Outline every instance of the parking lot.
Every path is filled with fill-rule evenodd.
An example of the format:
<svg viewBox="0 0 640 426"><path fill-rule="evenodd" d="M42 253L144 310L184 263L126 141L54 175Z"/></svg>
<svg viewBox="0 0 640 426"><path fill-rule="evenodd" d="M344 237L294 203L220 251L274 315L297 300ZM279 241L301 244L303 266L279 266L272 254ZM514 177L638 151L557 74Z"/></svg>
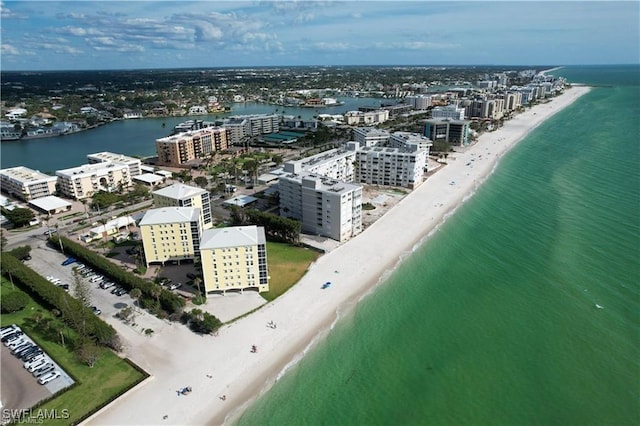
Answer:
<svg viewBox="0 0 640 426"><path fill-rule="evenodd" d="M31 407L41 400L69 386L74 383L73 379L51 358L49 362L53 363L54 369L62 373L59 377L46 384L42 385L38 383L38 379L24 367L24 361L13 355L8 347L2 343L1 348L0 374L3 376L0 385L0 390L2 394L3 409L22 409ZM34 343L28 336L24 336L24 340Z"/></svg>
<svg viewBox="0 0 640 426"><path fill-rule="evenodd" d="M28 266L44 277L52 277L60 280L60 284L68 284L70 294L74 295L76 285L73 268L79 264L73 263L65 266L61 264L68 258L56 250L47 246L44 242L32 248L32 259L27 262ZM90 282L86 277L78 277L88 284L91 291L90 300L90 305L94 305L102 312L101 315L112 316L116 314L119 310L132 304L132 299L126 293L121 296L117 296L110 292L114 287L107 290L101 289L98 282Z"/></svg>

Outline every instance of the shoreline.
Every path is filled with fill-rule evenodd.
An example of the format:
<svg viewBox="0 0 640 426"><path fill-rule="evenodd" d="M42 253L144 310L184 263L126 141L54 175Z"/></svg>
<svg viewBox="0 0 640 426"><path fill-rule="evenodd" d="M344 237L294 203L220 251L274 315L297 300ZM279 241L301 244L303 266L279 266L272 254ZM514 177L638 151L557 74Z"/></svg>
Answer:
<svg viewBox="0 0 640 426"><path fill-rule="evenodd" d="M363 299L373 293L402 262L405 258L426 242L456 210L495 170L501 157L540 124L590 90L586 87L573 87L549 102L535 106L509 120L499 130L481 135L475 144L449 156L448 164L431 176L361 234L318 259L296 285L279 298L250 315L221 328L217 337L187 334L181 325L171 325L142 345L130 348L127 355L154 376L145 386L129 393L83 423L88 424L229 424L237 420L251 403L263 394L311 349L326 336L337 322ZM192 386L193 392L189 396L176 397L175 390L187 385ZM320 285L329 280L334 285L322 291ZM271 320L277 324L277 330L266 326ZM251 344L258 347L258 353L250 353Z"/></svg>

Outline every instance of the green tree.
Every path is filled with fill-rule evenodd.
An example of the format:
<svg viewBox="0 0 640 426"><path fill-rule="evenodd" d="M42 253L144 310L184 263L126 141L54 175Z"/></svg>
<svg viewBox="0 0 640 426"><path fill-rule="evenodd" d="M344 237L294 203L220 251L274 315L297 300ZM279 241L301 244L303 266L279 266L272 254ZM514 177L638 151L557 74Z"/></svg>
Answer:
<svg viewBox="0 0 640 426"><path fill-rule="evenodd" d="M32 210L25 208L17 208L10 210L2 209L3 215L12 223L17 227L23 227L29 224L29 222L35 218L35 214Z"/></svg>
<svg viewBox="0 0 640 426"><path fill-rule="evenodd" d="M94 366L100 357L101 351L99 347L94 343L89 340L85 340L80 344L76 350L76 354L81 362L87 364L90 368L94 367Z"/></svg>
<svg viewBox="0 0 640 426"><path fill-rule="evenodd" d="M208 184L208 180L206 177L202 176L198 176L194 179L194 183L203 188L206 188Z"/></svg>

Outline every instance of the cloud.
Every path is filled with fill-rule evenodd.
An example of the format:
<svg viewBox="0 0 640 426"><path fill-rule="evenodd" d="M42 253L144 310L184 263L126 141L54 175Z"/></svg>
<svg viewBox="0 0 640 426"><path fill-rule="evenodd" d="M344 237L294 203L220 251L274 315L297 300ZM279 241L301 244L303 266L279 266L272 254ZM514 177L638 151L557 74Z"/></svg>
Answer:
<svg viewBox="0 0 640 426"><path fill-rule="evenodd" d="M15 47L11 45L3 43L0 47L0 51L2 55L19 55L20 51Z"/></svg>

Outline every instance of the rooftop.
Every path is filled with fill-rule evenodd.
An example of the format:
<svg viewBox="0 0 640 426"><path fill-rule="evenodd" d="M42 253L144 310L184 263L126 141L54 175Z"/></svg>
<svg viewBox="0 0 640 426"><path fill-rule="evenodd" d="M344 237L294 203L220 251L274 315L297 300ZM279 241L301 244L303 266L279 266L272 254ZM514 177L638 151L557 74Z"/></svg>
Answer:
<svg viewBox="0 0 640 426"><path fill-rule="evenodd" d="M23 166L16 166L18 167L9 168L0 170L0 174L12 179L24 182L33 182L43 180L56 180L56 177L48 175L36 170L33 170Z"/></svg>
<svg viewBox="0 0 640 426"><path fill-rule="evenodd" d="M203 231L200 243L200 250L222 248L245 246L253 246L259 244L264 244L266 241L264 232L264 228L253 225L249 226L244 226L210 229Z"/></svg>
<svg viewBox="0 0 640 426"><path fill-rule="evenodd" d="M148 225L153 225L175 223L184 223L196 221L198 220L200 213L200 209L191 207L161 207L163 208L149 209L140 221L139 226Z"/></svg>
<svg viewBox="0 0 640 426"><path fill-rule="evenodd" d="M208 192L201 188L191 186L180 183L176 183L170 186L157 190L151 194L179 200L188 199L200 194Z"/></svg>

